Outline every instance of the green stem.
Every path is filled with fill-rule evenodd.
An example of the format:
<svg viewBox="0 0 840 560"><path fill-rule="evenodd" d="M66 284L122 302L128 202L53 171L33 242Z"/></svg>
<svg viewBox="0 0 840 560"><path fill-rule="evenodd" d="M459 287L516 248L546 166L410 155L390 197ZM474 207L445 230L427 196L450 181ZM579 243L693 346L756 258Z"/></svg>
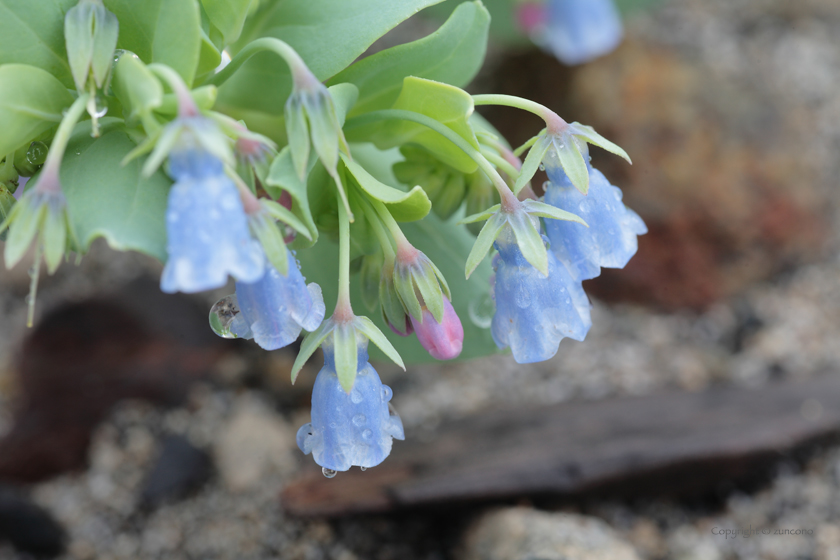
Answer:
<svg viewBox="0 0 840 560"><path fill-rule="evenodd" d="M411 111L393 109L370 112L347 120L344 128L348 129L369 124L378 120L407 120L427 127L439 133L463 151L478 164L479 168L487 175L500 195L503 208L510 210L518 206L518 200L493 165L476 149L462 137L446 126L428 116Z"/></svg>
<svg viewBox="0 0 840 560"><path fill-rule="evenodd" d="M161 63L153 63L148 65L148 69L150 70L166 81L176 96L178 103L178 111L179 117L188 117L197 116L200 112L196 104L191 95L188 87L181 76L173 68Z"/></svg>
<svg viewBox="0 0 840 560"><path fill-rule="evenodd" d="M88 98L88 94L83 94L78 97L67 111L60 124L54 137L46 158L42 173L42 176L57 179L60 165L62 160L73 129L85 111ZM58 188L58 181L41 180L38 184L39 188L43 184L45 189Z"/></svg>
<svg viewBox="0 0 840 560"><path fill-rule="evenodd" d="M339 224L339 275L338 296L334 316L336 320L342 320L346 321L350 320L353 316L352 308L350 298L350 280L349 276L350 254L350 229L348 216L344 209L341 196L336 192L337 203L338 201L337 209Z"/></svg>
<svg viewBox="0 0 840 560"><path fill-rule="evenodd" d="M397 251L399 253L412 252L416 250L404 234L386 206L381 201L371 198L370 202L373 206L376 212L396 243Z"/></svg>
<svg viewBox="0 0 840 560"><path fill-rule="evenodd" d="M506 173L511 179L515 179L519 175L519 171L512 164L506 160L491 148L482 148L481 152L488 160L492 164Z"/></svg>
<svg viewBox="0 0 840 560"><path fill-rule="evenodd" d="M18 174L14 166L14 152L6 156L5 161L1 170L0 171L0 182L13 180L18 178Z"/></svg>
<svg viewBox="0 0 840 560"><path fill-rule="evenodd" d="M231 61L225 68L208 79L206 83L218 86L222 84L228 79L249 59L254 55L261 52L272 52L280 56L290 68L296 87L305 87L311 85L312 80L321 84L313 75L297 52L289 45L280 39L268 37L255 40L244 47Z"/></svg>
<svg viewBox="0 0 840 560"><path fill-rule="evenodd" d="M26 300L28 308L27 311L27 327L32 328L34 320L35 304L40 271L42 249L40 239L35 245L33 259L33 263L29 271L30 279L30 290Z"/></svg>
<svg viewBox="0 0 840 560"><path fill-rule="evenodd" d="M508 95L496 94L488 94L484 95L473 95L473 101L476 106L487 105L498 105L516 108L535 114L544 120L550 133L556 133L562 131L567 125L566 121L560 117L553 111L545 106L530 100Z"/></svg>

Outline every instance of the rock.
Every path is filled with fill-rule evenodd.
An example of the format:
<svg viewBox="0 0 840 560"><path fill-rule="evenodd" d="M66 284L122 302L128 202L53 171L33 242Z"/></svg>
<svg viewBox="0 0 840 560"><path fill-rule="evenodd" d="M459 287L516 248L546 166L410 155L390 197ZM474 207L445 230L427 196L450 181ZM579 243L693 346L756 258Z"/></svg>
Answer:
<svg viewBox="0 0 840 560"><path fill-rule="evenodd" d="M85 466L92 431L119 400L130 398L171 405L183 401L190 383L207 375L219 353L219 347L201 341L202 337L174 337L167 334L165 320L159 325L114 299L94 299L62 305L45 315L24 342L18 369L21 404L9 433L0 440L0 479L19 482L36 482L66 471L79 469ZM183 311L184 306L176 302L181 298L160 294L174 309ZM165 303L152 304L153 296L146 294L150 309L166 307ZM174 323L182 327L189 322L183 319ZM200 327L207 330L206 317ZM192 330L199 328L193 321Z"/></svg>
<svg viewBox="0 0 840 560"><path fill-rule="evenodd" d="M149 473L141 491L140 504L148 508L154 508L165 503L183 499L199 489L210 477L212 473L212 460L209 454L191 444L189 440L179 435L169 435L162 443L160 455Z"/></svg>
<svg viewBox="0 0 840 560"><path fill-rule="evenodd" d="M17 549L21 552L44 557L56 557L64 551L66 537L65 532L51 514L27 498L24 494L9 486L0 485L0 542L7 540Z"/></svg>
<svg viewBox="0 0 840 560"><path fill-rule="evenodd" d="M223 482L231 491L241 491L256 488L264 476L275 470L289 472L294 469L296 463L294 454L297 450L293 428L285 421L253 397L246 397L241 400L227 424L219 435L214 451L217 463Z"/></svg>
<svg viewBox="0 0 840 560"><path fill-rule="evenodd" d="M480 518L468 531L460 560L638 560L638 556L631 545L624 541L603 521L597 518L567 513L549 513L521 507L493 511Z"/></svg>

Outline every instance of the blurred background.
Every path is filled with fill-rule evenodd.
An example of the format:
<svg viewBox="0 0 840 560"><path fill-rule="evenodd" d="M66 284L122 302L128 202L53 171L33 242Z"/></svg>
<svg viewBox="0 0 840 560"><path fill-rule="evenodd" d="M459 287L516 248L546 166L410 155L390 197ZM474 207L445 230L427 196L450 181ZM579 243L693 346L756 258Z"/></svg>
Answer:
<svg viewBox="0 0 840 560"><path fill-rule="evenodd" d="M631 264L583 284L594 304L592 330L584 343L564 341L554 360L522 367L503 355L462 363L410 367L407 373L376 363L405 425L407 437L383 466L326 480L295 444L296 428L309 420L309 401L317 357L292 387L288 380L296 349L265 353L249 342L217 339L206 325L209 306L233 288L193 297L163 295L157 286L161 266L142 255L115 253L100 241L78 267L65 263L54 277L41 276L36 327L25 329L28 262L0 277L0 560L28 558L439 560L681 559L840 559L840 198L840 1L828 0L631 0L618 1L624 36L616 49L580 64L568 65L548 35L564 31L544 3L486 1L494 19L487 63L469 91L513 94L542 102L570 121L584 122L628 150L634 165L593 148L593 163L618 187L649 227ZM371 52L432 33L456 3L449 2L407 21L373 46ZM516 146L535 134L541 123L515 109L480 110Z"/></svg>

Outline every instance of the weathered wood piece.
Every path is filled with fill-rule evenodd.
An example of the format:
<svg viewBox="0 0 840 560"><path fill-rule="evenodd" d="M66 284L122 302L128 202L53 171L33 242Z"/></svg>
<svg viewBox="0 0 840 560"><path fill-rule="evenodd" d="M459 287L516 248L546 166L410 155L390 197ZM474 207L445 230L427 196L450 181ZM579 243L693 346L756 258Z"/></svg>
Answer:
<svg viewBox="0 0 840 560"><path fill-rule="evenodd" d="M662 494L695 495L718 488L723 483L760 479L780 459L840 436L840 374L830 374L819 378L771 384L756 390L728 387L697 393L671 393L593 402L576 402L553 406L491 411L442 426L436 439L422 443L408 436L408 442L395 442L393 455L378 467L362 472L357 468L328 480L313 468L283 490L282 504L289 513L306 516L329 516L522 497L548 497L617 496Z"/></svg>

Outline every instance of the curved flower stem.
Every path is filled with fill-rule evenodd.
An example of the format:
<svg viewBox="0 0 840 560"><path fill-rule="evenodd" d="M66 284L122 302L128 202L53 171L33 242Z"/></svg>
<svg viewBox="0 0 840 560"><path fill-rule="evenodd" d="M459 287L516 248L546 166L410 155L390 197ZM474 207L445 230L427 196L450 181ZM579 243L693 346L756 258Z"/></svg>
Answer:
<svg viewBox="0 0 840 560"><path fill-rule="evenodd" d="M29 272L30 278L30 291L26 298L27 308L27 327L32 328L34 321L35 304L40 271L41 257L43 250L40 241L35 243L33 259L33 263L30 268Z"/></svg>
<svg viewBox="0 0 840 560"><path fill-rule="evenodd" d="M85 111L89 95L83 94L78 97L67 111L60 124L54 137L46 158L42 172L43 179L39 181L35 188L41 191L60 191L60 184L58 180L59 168L73 129Z"/></svg>
<svg viewBox="0 0 840 560"><path fill-rule="evenodd" d="M338 321L350 321L353 317L353 313L350 298L350 281L349 277L350 251L350 229L348 216L344 208L341 195L337 191L336 196L338 205L337 209L339 224L339 280L337 304L334 313L334 318Z"/></svg>
<svg viewBox="0 0 840 560"><path fill-rule="evenodd" d="M197 116L200 112L196 104L191 95L188 87L181 76L173 68L161 63L153 63L148 65L148 69L150 70L167 82L175 94L178 104L178 115L181 117L190 117Z"/></svg>
<svg viewBox="0 0 840 560"><path fill-rule="evenodd" d="M390 233L396 244L397 251L397 255L404 259L412 259L418 252L406 237L386 206L380 201L372 198L370 201L380 218Z"/></svg>
<svg viewBox="0 0 840 560"><path fill-rule="evenodd" d="M533 113L544 120L550 133L555 133L559 132L569 124L552 110L538 103L525 99L514 96L498 94L487 94L485 95L473 95L473 101L476 106L487 105L498 105L516 108Z"/></svg>
<svg viewBox="0 0 840 560"><path fill-rule="evenodd" d="M234 74L246 61L259 52L272 52L280 56L288 64L297 87L306 87L312 79L320 83L308 68L303 60L292 47L280 39L269 37L265 37L255 40L247 45L219 72L208 79L205 83L218 86L222 84Z"/></svg>
<svg viewBox="0 0 840 560"><path fill-rule="evenodd" d="M500 195L503 209L507 211L512 211L519 206L519 202L507 184L490 162L476 149L462 137L441 123L423 114L405 110L390 109L370 112L347 120L344 129L365 125L378 120L407 120L427 127L439 133L458 147L477 163L479 167L489 178Z"/></svg>
<svg viewBox="0 0 840 560"><path fill-rule="evenodd" d="M514 179L518 176L519 172L514 165L509 162L491 148L481 148L481 154L492 164L503 171L512 179Z"/></svg>

